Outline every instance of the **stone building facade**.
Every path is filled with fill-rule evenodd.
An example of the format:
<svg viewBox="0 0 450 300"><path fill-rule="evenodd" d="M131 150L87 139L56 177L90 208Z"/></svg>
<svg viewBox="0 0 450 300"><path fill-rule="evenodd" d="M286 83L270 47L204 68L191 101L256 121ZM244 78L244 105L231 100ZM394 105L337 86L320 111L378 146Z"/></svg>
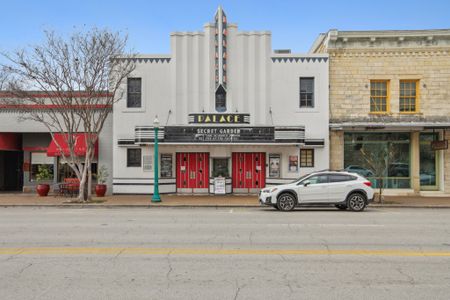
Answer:
<svg viewBox="0 0 450 300"><path fill-rule="evenodd" d="M357 170L372 178L377 186L377 177L385 177L384 184L391 192L398 194L416 194L429 191L450 193L450 150L444 145L450 136L450 30L386 31L345 31L331 30L327 33L320 35L311 49L311 53L328 53L330 58L329 66L330 96L330 167L337 169L345 168ZM377 175L368 162L368 158L377 158L375 152L385 148L385 156L379 154L378 158L387 157L384 171ZM366 155L362 154L366 148Z"/></svg>

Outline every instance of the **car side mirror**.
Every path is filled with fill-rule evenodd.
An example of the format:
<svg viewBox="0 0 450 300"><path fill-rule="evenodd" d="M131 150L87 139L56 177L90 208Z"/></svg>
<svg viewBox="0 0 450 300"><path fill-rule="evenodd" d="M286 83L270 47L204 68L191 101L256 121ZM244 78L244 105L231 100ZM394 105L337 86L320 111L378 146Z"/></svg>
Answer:
<svg viewBox="0 0 450 300"><path fill-rule="evenodd" d="M303 182L303 186L306 187L311 183L308 179L307 181Z"/></svg>

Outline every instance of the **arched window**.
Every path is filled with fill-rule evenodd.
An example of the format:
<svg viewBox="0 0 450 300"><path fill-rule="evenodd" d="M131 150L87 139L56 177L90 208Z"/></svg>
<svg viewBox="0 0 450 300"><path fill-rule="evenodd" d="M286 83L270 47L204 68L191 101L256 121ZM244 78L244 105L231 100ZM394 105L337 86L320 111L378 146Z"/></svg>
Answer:
<svg viewBox="0 0 450 300"><path fill-rule="evenodd" d="M226 110L226 92L223 86L221 85L220 84L216 91L215 96L215 103L216 111L219 112L225 112Z"/></svg>

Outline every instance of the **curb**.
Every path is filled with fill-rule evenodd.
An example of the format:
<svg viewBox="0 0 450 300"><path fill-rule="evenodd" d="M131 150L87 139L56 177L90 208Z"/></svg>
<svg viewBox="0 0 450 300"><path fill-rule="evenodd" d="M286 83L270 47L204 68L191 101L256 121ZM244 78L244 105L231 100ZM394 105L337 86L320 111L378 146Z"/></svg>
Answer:
<svg viewBox="0 0 450 300"><path fill-rule="evenodd" d="M269 206L255 205L241 205L237 204L235 205L231 204L227 205L210 205L206 204L202 205L185 204L173 205L134 205L126 204L127 205L116 204L118 205L110 204L103 205L99 204L0 204L0 208L70 208L77 208L79 209L94 208L98 209L103 208L107 209L134 208L204 208L213 208L217 209L222 208L270 208ZM382 205L377 204L373 205L369 205L368 208L400 208L435 209L450 209L450 205L412 205L394 204ZM328 206L305 206L302 208L316 208L318 207L327 208ZM329 206L331 208L333 206Z"/></svg>
<svg viewBox="0 0 450 300"><path fill-rule="evenodd" d="M413 205L395 204L389 204L387 205L371 205L367 207L371 208L369 207L380 208L425 208L429 209L434 208L438 208L449 209L450 207L450 205Z"/></svg>
<svg viewBox="0 0 450 300"><path fill-rule="evenodd" d="M189 204L183 205L131 205L106 205L84 204L45 204L41 205L33 204L0 204L0 208L12 208L16 207L19 208L23 207L32 208L81 208L105 208L109 209L120 208L252 208L263 207L258 205L187 205Z"/></svg>

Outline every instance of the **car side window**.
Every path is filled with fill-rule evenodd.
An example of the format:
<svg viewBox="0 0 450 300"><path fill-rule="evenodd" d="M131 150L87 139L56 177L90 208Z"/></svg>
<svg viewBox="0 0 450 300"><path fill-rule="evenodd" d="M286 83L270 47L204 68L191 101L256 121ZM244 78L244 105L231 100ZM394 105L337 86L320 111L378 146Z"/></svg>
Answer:
<svg viewBox="0 0 450 300"><path fill-rule="evenodd" d="M312 184L316 184L327 183L328 181L328 175L315 175L310 177L303 181L309 181L311 185Z"/></svg>
<svg viewBox="0 0 450 300"><path fill-rule="evenodd" d="M340 182L344 182L354 180L356 179L356 177L348 175L334 174L330 174L329 177L329 182L331 183Z"/></svg>

